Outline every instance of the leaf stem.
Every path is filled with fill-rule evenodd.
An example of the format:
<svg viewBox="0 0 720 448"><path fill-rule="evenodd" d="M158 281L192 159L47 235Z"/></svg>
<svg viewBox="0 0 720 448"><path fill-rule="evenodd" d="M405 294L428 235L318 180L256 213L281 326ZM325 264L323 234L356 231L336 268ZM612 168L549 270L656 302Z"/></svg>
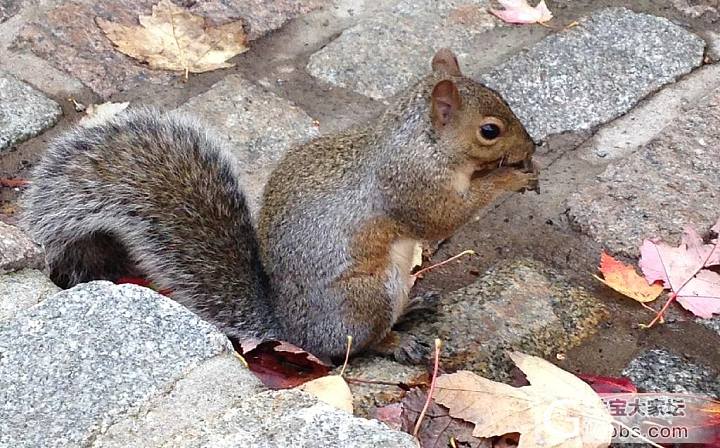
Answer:
<svg viewBox="0 0 720 448"><path fill-rule="evenodd" d="M465 255L475 255L475 251L471 250L466 250L454 256L447 259L447 260L434 264L421 270L411 275L417 279L424 273L431 270L444 265L461 257Z"/></svg>
<svg viewBox="0 0 720 448"><path fill-rule="evenodd" d="M418 433L423 419L429 407L435 388L438 374L439 366L439 358L442 341L439 339L435 339L435 356L433 373L429 391L427 397L426 401L415 425L413 432L413 436L417 438Z"/></svg>

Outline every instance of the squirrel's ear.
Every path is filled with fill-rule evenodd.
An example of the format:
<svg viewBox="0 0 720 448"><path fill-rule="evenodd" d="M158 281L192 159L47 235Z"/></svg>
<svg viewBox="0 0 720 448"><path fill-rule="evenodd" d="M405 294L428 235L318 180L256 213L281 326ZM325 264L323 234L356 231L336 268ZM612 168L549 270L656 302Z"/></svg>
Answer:
<svg viewBox="0 0 720 448"><path fill-rule="evenodd" d="M460 94L455 84L449 80L442 80L434 86L431 97L431 117L434 127L440 129L449 123L454 115L459 109L462 103Z"/></svg>
<svg viewBox="0 0 720 448"><path fill-rule="evenodd" d="M437 51L432 61L432 68L433 72L442 73L451 76L460 76L462 75L460 70L457 58L451 50L447 48L442 48Z"/></svg>

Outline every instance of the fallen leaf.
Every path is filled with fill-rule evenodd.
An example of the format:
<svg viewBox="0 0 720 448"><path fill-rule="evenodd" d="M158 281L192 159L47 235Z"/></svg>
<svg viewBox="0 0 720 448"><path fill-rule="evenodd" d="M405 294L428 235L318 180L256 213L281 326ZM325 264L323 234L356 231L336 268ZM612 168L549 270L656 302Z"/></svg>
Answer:
<svg viewBox="0 0 720 448"><path fill-rule="evenodd" d="M394 430L401 430L403 409L401 403L393 403L375 409L372 417L384 423Z"/></svg>
<svg viewBox="0 0 720 448"><path fill-rule="evenodd" d="M637 393L638 391L636 386L632 383L630 379L623 377L609 377L586 374L578 374L577 377L586 382L593 390L599 394L602 393Z"/></svg>
<svg viewBox="0 0 720 448"><path fill-rule="evenodd" d="M448 408L432 401L423 420L417 435L421 447L444 447L449 446L449 439L454 438L462 447L477 448L491 448L493 443L488 439L475 437L472 435L473 425L461 419L451 417ZM417 420L427 398L427 393L419 388L414 388L407 393L402 401L401 428L404 432L412 433Z"/></svg>
<svg viewBox="0 0 720 448"><path fill-rule="evenodd" d="M86 108L86 115L81 118L78 124L83 127L88 128L96 126L104 123L114 116L128 107L129 102L115 103L108 102L97 105L92 104Z"/></svg>
<svg viewBox="0 0 720 448"><path fill-rule="evenodd" d="M292 388L311 380L326 376L330 371L330 367L311 354L289 343L281 341L264 341L259 343L253 342L251 350L244 350L241 354L248 364L251 371L268 387L274 389L281 389Z"/></svg>
<svg viewBox="0 0 720 448"><path fill-rule="evenodd" d="M30 185L30 181L25 179L17 178L12 179L8 178L0 178L0 186L4 187L13 188L18 188L25 187Z"/></svg>
<svg viewBox="0 0 720 448"><path fill-rule="evenodd" d="M162 295L169 297L172 295L172 290L168 289L163 289L159 288L157 284L146 278L140 277L127 276L118 278L115 282L117 284L132 284L148 288L153 290Z"/></svg>
<svg viewBox="0 0 720 448"><path fill-rule="evenodd" d="M314 396L320 400L336 408L347 412L353 414L353 396L346 381L339 375L329 375L306 382L298 387L298 388Z"/></svg>
<svg viewBox="0 0 720 448"><path fill-rule="evenodd" d="M216 27L208 26L203 17L191 14L188 10L175 5L169 0L162 0L152 8L152 16L138 16L140 26L127 26L96 17L96 23L117 48L121 52L131 57L148 63L151 68L178 71L200 73L233 66L227 60L247 50L247 38L241 21L235 21Z"/></svg>
<svg viewBox="0 0 720 448"><path fill-rule="evenodd" d="M672 247L658 239L646 239L640 248L641 256L639 265L648 282L662 281L663 286L672 292L671 301L674 297L682 306L697 316L704 318L710 318L714 314L720 313L720 274L706 268L720 265L720 242L717 234L720 230L720 220L711 229L715 235L709 243L705 243L699 234L691 226L685 229L682 236L681 243L678 247Z"/></svg>
<svg viewBox="0 0 720 448"><path fill-rule="evenodd" d="M545 3L545 0L541 0L535 7L530 6L526 0L497 0L505 9L500 10L490 9L490 12L498 17L502 20L508 23L520 24L543 23L551 20L553 16Z"/></svg>
<svg viewBox="0 0 720 448"><path fill-rule="evenodd" d="M521 434L518 448L543 447L608 447L613 433L612 419L599 396L582 380L540 358L515 352L508 355L524 373L531 385L517 388L483 378L471 372L463 371L438 377L435 401L449 408L449 415L474 423L473 437L492 437L517 432Z"/></svg>
<svg viewBox="0 0 720 448"><path fill-rule="evenodd" d="M637 273L633 267L615 259L603 251L601 255L601 259L599 268L604 278L594 275L594 277L616 291L630 298L643 303L655 300L662 292L664 288L659 284L650 284L641 276Z"/></svg>

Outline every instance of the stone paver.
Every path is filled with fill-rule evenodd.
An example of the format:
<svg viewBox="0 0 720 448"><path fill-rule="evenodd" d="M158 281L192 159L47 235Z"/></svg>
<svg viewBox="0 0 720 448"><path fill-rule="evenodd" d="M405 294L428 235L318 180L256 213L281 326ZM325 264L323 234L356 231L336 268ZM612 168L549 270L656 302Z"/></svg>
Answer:
<svg viewBox="0 0 720 448"><path fill-rule="evenodd" d="M44 252L36 244L31 241L27 235L18 228L0 222L0 275L6 273L25 268L40 268L44 266Z"/></svg>
<svg viewBox="0 0 720 448"><path fill-rule="evenodd" d="M703 66L676 83L667 86L638 105L626 114L601 128L585 143L575 151L584 159L592 163L605 165L612 160L625 157L658 136L667 127L696 107L713 90L720 88L720 63Z"/></svg>
<svg viewBox="0 0 720 448"><path fill-rule="evenodd" d="M542 140L549 135L571 130L588 129L625 113L643 97L702 64L704 40L663 18L635 13L623 8L606 9L595 13L572 29L549 36L526 52L518 54L484 75L476 69L485 52L482 44L470 44L468 33L479 33L492 27L494 22L485 16L483 2L475 2L476 17L483 17L481 24L473 23L465 29L463 25L443 27L443 32L427 32L428 25L416 16L422 17L422 9L403 9L404 1L395 8L405 15L392 12L364 21L346 31L337 39L312 56L308 65L309 72L322 81L345 87L374 98L383 98L396 94L426 72L433 50L442 46L454 48L466 73L481 80L502 94L536 140ZM442 20L451 20L453 10L449 3L441 2L441 12L439 16L432 12L434 26L439 27ZM378 39L387 44L378 46Z"/></svg>
<svg viewBox="0 0 720 448"><path fill-rule="evenodd" d="M685 15L691 18L700 18L711 23L720 20L720 8L717 0L672 0L672 5Z"/></svg>
<svg viewBox="0 0 720 448"><path fill-rule="evenodd" d="M422 365L407 365L398 363L390 359L367 354L354 359L349 363L344 374L346 378L357 378L363 380L410 384L414 383L427 382L428 376L428 369ZM355 415L366 417L373 416L374 409L388 404L398 402L403 398L405 391L398 387L378 384L362 383L350 383L349 386L353 395L354 403L353 403Z"/></svg>
<svg viewBox="0 0 720 448"><path fill-rule="evenodd" d="M34 269L26 269L20 271L4 275L0 275L0 322L9 320L15 316L18 312L35 305L61 289L54 285L46 275L39 271Z"/></svg>
<svg viewBox="0 0 720 448"><path fill-rule="evenodd" d="M61 446L82 446L92 440L101 430L158 394L202 361L226 351L230 342L213 327L180 305L147 289L129 285L116 286L108 282L92 282L56 294L38 305L18 314L14 320L0 324L0 446L24 447Z"/></svg>
<svg viewBox="0 0 720 448"><path fill-rule="evenodd" d="M192 440L202 433L197 427L211 425L227 411L263 390L259 381L233 354L227 353L209 360L194 369L186 376L173 385L171 390L149 403L144 409L113 425L94 440L93 447L111 448L150 447L170 446L177 447L182 446L182 441ZM259 415L263 410L258 410Z"/></svg>
<svg viewBox="0 0 720 448"><path fill-rule="evenodd" d="M689 362L674 354L664 349L652 349L644 352L631 361L621 374L631 379L641 392L695 393L708 395L720 399L720 376L707 367Z"/></svg>
<svg viewBox="0 0 720 448"><path fill-rule="evenodd" d="M281 448L289 447L308 448L331 446L361 448L383 448L387 447L410 448L419 447L410 434L392 430L378 421L361 419L317 401L313 398L297 390L269 391L247 398L236 408L232 409L211 425L199 425L198 430L205 433L196 439L175 445L180 448L234 448L238 447Z"/></svg>
<svg viewBox="0 0 720 448"><path fill-rule="evenodd" d="M27 24L19 33L16 45L21 50L29 49L36 55L48 61L56 67L72 75L97 94L104 98L123 90L131 89L144 81L157 83L170 84L176 75L170 72L150 70L114 49L112 44L105 36L95 22L95 17L101 17L128 25L137 25L137 15L149 13L153 4L158 2L151 0L110 0L101 2L67 1L43 13L38 19Z"/></svg>
<svg viewBox="0 0 720 448"><path fill-rule="evenodd" d="M551 357L563 352L594 332L600 321L606 317L606 311L601 302L557 272L535 261L520 259L506 265L490 270L473 284L442 297L434 322L418 329L428 342L438 337L443 341L443 366L448 369L459 368L470 370L496 378L503 378L509 364L502 350L513 349L540 356Z"/></svg>
<svg viewBox="0 0 720 448"><path fill-rule="evenodd" d="M703 325L712 330L720 336L720 317L713 317L715 318L707 319L703 319L699 318L695 321Z"/></svg>
<svg viewBox="0 0 720 448"><path fill-rule="evenodd" d="M471 0L459 5L453 1L424 0L420 1L399 0L390 7L375 14L343 32L341 36L310 57L307 68L310 74L323 81L347 88L376 99L386 98L399 92L423 75L429 70L429 63L435 50L443 46L452 48L460 55L474 54L473 38L494 27L497 22L486 10L488 2L484 0ZM463 66L468 65L463 59Z"/></svg>
<svg viewBox="0 0 720 448"><path fill-rule="evenodd" d="M720 89L717 89L696 108L678 117L653 140L626 158L610 164L598 178L596 183L580 190L568 198L569 215L579 229L599 241L612 253L635 257L639 255L638 248L644 238L655 236L675 242L685 225L692 225L702 232L715 223L719 217L720 187L720 159L716 150L720 145Z"/></svg>
<svg viewBox="0 0 720 448"><path fill-rule="evenodd" d="M4 72L0 72L0 154L5 149L37 135L54 125L62 114L61 108L58 104L27 84Z"/></svg>
<svg viewBox="0 0 720 448"><path fill-rule="evenodd" d="M501 93L524 124L535 141L565 131L588 129L622 115L646 95L692 70L702 63L704 44L702 39L666 19L621 8L610 8L596 12L569 31L551 35L525 53L516 56L480 78L484 82Z"/></svg>
<svg viewBox="0 0 720 448"><path fill-rule="evenodd" d="M192 4L189 11L207 18L214 23L225 23L232 20L242 19L247 24L249 40L255 40L269 32L279 28L293 18L331 3L327 0L211 0L199 2L187 2Z"/></svg>
<svg viewBox="0 0 720 448"><path fill-rule="evenodd" d="M47 60L54 66L71 74L101 97L106 98L121 91L132 89L145 82L167 85L180 78L180 74L158 70L153 70L117 51L95 23L95 17L101 17L130 26L138 26L138 15L149 14L157 0L109 0L101 2L78 0L65 2L46 12L22 29L15 45L22 50L29 49L38 56ZM303 0L299 1L281 0L225 1L214 0L205 2L184 2L194 6L190 10L208 18L210 22L216 21L224 23L239 17L245 18L250 29L250 37L256 38L282 25L291 18L320 6L324 0Z"/></svg>
<svg viewBox="0 0 720 448"><path fill-rule="evenodd" d="M248 196L249 204L253 214L257 213L264 186L270 173L286 149L291 145L308 140L318 135L318 131L311 118L303 110L263 88L237 75L232 75L214 85L209 91L190 100L177 109L181 112L194 115L213 127L227 137L226 143L238 160L242 183Z"/></svg>
<svg viewBox="0 0 720 448"><path fill-rule="evenodd" d="M0 0L0 24L7 20L13 16L19 11L21 4L21 0Z"/></svg>

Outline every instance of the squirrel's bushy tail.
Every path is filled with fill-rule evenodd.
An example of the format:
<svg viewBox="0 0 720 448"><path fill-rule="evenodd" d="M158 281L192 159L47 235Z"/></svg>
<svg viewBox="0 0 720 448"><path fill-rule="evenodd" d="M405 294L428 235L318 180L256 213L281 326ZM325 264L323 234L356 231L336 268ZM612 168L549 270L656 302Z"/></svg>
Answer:
<svg viewBox="0 0 720 448"><path fill-rule="evenodd" d="M256 236L244 195L239 184L234 160L200 125L176 115L151 108L124 113L105 124L76 130L55 141L35 170L30 188L25 196L22 223L36 241L45 247L51 278L63 288L94 279L116 280L125 275L145 276L163 289L169 289L173 298L217 325L232 337L272 336L277 325L267 297L267 283L260 261Z"/></svg>

